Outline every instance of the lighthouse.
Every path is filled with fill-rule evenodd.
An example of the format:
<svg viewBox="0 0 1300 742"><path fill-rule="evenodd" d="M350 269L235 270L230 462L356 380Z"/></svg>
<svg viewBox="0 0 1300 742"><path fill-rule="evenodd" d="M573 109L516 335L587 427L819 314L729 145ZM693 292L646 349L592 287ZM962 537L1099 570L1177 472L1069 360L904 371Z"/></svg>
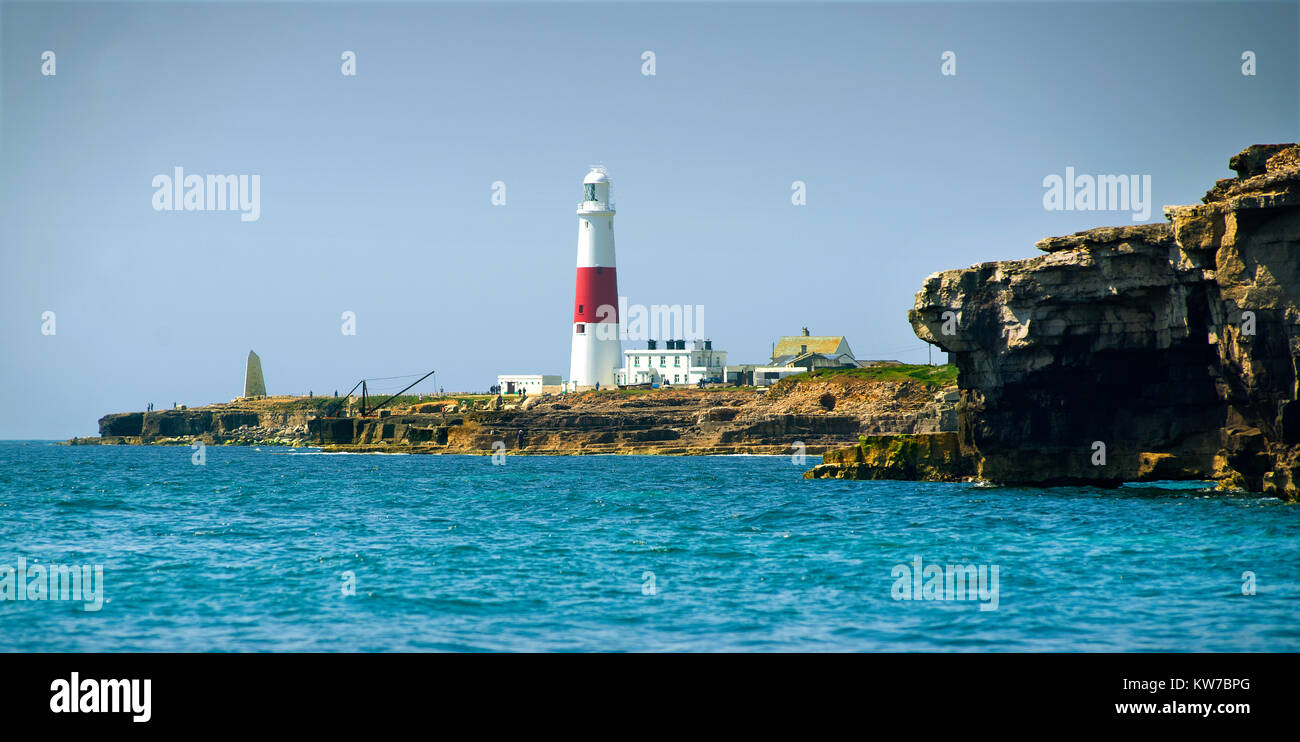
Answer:
<svg viewBox="0 0 1300 742"><path fill-rule="evenodd" d="M611 388L614 384L616 367L621 366L621 347L618 335L618 298L613 220L615 214L614 205L610 198L611 181L604 167L595 166L584 178L584 196L578 207L578 247L570 375L570 385L575 389L599 385Z"/></svg>

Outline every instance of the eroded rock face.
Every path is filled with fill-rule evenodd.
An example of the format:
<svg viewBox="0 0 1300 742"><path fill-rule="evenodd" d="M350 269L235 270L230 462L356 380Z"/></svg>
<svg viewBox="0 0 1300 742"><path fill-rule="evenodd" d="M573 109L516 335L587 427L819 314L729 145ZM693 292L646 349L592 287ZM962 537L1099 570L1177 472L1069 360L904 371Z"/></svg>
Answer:
<svg viewBox="0 0 1300 742"><path fill-rule="evenodd" d="M929 276L908 316L918 336L950 353L959 370L958 434L961 447L981 479L1010 483L1115 483L1151 479L1216 479L1224 484L1296 498L1300 476L1300 407L1296 403L1296 353L1300 348L1300 146L1256 144L1230 160L1239 177L1219 181L1200 205L1165 208L1170 223L1096 229L1038 242L1045 255L1023 260L988 263Z"/></svg>
<svg viewBox="0 0 1300 742"><path fill-rule="evenodd" d="M606 391L563 395L530 395L521 403L507 404L499 394L481 402L444 400L424 402L362 418L345 416L346 398L315 406L300 398L241 400L194 409L108 415L100 420L101 443L185 444L198 439L217 444L319 445L332 450L491 454L503 449L510 454L749 454L816 455L862 433L911 433L955 430L957 390L935 382L832 376L808 380L786 379L763 395L750 390L656 390L651 393Z"/></svg>
<svg viewBox="0 0 1300 742"><path fill-rule="evenodd" d="M823 463L804 473L804 479L829 478L867 480L887 479L898 480L963 481L973 475L971 458L962 455L957 434L952 431L912 435L904 434L869 436L862 436L858 445L824 452L822 457Z"/></svg>
<svg viewBox="0 0 1300 742"><path fill-rule="evenodd" d="M201 439L211 443L295 442L302 439L307 431L308 414L304 411L290 412L257 411L232 408L226 405L214 405L206 408L108 414L99 419L100 436L107 442L122 443L178 443L192 439Z"/></svg>

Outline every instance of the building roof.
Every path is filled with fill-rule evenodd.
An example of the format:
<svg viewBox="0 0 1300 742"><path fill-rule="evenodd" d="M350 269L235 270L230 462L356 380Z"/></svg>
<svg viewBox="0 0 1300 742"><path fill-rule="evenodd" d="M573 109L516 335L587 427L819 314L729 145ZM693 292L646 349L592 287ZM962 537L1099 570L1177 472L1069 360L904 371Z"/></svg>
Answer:
<svg viewBox="0 0 1300 742"><path fill-rule="evenodd" d="M843 336L819 336L798 335L794 336L784 336L778 341L772 354L773 359L785 356L797 356L807 353L829 354L833 356L845 354L852 356L852 352Z"/></svg>
<svg viewBox="0 0 1300 742"><path fill-rule="evenodd" d="M848 353L839 354L819 353L811 352L788 358L784 357L774 359L774 363L778 365L789 365L794 366L812 362L818 359L848 366L855 366L856 362L852 355Z"/></svg>

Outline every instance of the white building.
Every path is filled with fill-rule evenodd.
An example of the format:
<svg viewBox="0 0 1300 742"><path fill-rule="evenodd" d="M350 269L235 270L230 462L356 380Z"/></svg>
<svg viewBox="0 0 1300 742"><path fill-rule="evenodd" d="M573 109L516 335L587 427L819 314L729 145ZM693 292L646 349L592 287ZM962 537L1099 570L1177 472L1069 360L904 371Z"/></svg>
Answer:
<svg viewBox="0 0 1300 742"><path fill-rule="evenodd" d="M557 393L561 390L562 381L560 375L526 374L500 374L497 379L500 394L516 394L523 393L528 394Z"/></svg>
<svg viewBox="0 0 1300 742"><path fill-rule="evenodd" d="M808 372L809 368L786 366L756 366L753 370L753 385L757 387L769 386L788 376Z"/></svg>
<svg viewBox="0 0 1300 742"><path fill-rule="evenodd" d="M616 212L610 196L611 182L603 167L594 167L584 178L584 197L577 209L579 231L569 387L576 391L602 384L607 387L615 383L615 370L619 364L621 347L618 330L618 297L613 219Z"/></svg>
<svg viewBox="0 0 1300 742"><path fill-rule="evenodd" d="M769 386L788 376L807 372L809 368L796 366L778 366L758 364L743 364L725 367L723 379L724 383L746 386L764 387Z"/></svg>
<svg viewBox="0 0 1300 742"><path fill-rule="evenodd" d="M694 385L701 382L722 381L727 352L713 349L710 340L695 343L692 349L686 349L686 340L662 340L663 348L659 348L656 340L649 340L646 349L631 349L624 351L624 366L615 372L616 383L623 386L646 384L675 385Z"/></svg>

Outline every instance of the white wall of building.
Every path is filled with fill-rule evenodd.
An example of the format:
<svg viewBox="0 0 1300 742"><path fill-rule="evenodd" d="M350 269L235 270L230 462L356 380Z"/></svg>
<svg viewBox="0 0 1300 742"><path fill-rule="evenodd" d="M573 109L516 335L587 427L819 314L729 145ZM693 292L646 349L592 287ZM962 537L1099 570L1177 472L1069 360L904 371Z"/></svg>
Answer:
<svg viewBox="0 0 1300 742"><path fill-rule="evenodd" d="M769 386L788 376L807 372L808 368L800 367L776 366L760 366L755 368L753 372L754 384L757 387Z"/></svg>
<svg viewBox="0 0 1300 742"><path fill-rule="evenodd" d="M624 365L616 373L617 383L623 385L654 383L678 385L696 385L700 380L721 379L726 362L726 351L695 349L686 350L668 349L636 349L624 351Z"/></svg>
<svg viewBox="0 0 1300 742"><path fill-rule="evenodd" d="M539 394L543 392L543 387L557 386L562 383L561 377L557 375L527 374L502 374L497 376L497 382L501 389L501 393L506 394L512 383L514 387L513 393L517 393L522 390L528 394Z"/></svg>
<svg viewBox="0 0 1300 742"><path fill-rule="evenodd" d="M574 389L592 387L598 382L606 388L615 384L615 372L619 364L620 342L618 338L618 325L611 323L574 324L571 355L570 381Z"/></svg>

